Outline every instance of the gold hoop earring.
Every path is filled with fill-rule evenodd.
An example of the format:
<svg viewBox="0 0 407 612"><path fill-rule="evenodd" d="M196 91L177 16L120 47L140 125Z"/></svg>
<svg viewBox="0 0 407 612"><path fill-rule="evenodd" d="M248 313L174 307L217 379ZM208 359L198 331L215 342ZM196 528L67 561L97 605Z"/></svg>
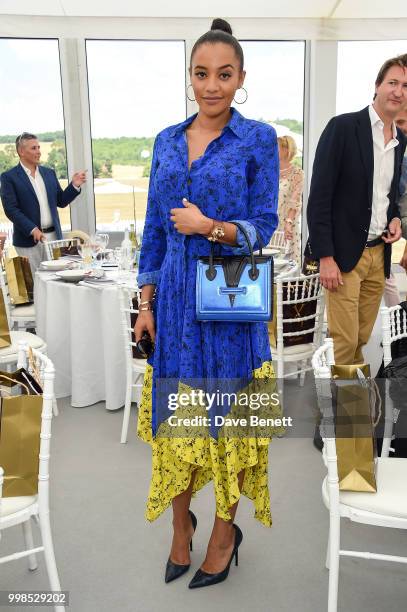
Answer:
<svg viewBox="0 0 407 612"><path fill-rule="evenodd" d="M236 104L243 104L247 101L248 97L248 93L246 89L244 87L240 87L237 91L240 89L241 89L245 92L246 96L244 100L243 101L239 101L234 98L233 99Z"/></svg>
<svg viewBox="0 0 407 612"><path fill-rule="evenodd" d="M187 87L186 92L186 96L188 100L192 102L196 101L196 98L190 98L188 94L189 92L189 87L193 87L192 86L190 83Z"/></svg>

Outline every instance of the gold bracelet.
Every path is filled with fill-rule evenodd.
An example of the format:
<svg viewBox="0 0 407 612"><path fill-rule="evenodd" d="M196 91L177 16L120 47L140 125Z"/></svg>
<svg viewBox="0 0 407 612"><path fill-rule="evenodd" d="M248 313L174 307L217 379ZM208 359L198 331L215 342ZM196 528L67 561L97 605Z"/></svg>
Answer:
<svg viewBox="0 0 407 612"><path fill-rule="evenodd" d="M139 307L139 312L146 311L151 311L153 310L151 306L149 305L144 305L143 307Z"/></svg>
<svg viewBox="0 0 407 612"><path fill-rule="evenodd" d="M147 304L151 304L153 303L153 299L149 300L148 300L140 302L139 306L145 305Z"/></svg>

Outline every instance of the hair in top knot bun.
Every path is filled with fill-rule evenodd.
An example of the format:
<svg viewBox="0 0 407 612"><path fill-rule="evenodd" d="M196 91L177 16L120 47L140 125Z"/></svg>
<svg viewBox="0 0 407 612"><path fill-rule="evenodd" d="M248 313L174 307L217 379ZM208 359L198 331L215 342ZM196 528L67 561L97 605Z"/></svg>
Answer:
<svg viewBox="0 0 407 612"><path fill-rule="evenodd" d="M227 33L231 35L233 34L232 29L230 25L227 21L220 18L217 18L213 20L211 27L211 31L215 30L219 30Z"/></svg>
<svg viewBox="0 0 407 612"><path fill-rule="evenodd" d="M241 70L243 70L244 64L244 57L242 48L237 39L233 36L230 24L227 21L217 18L212 21L211 29L200 37L195 43L192 49L190 61L190 67L192 64L192 59L195 52L201 45L209 43L209 44L222 43L229 45L234 49L237 58L238 58Z"/></svg>

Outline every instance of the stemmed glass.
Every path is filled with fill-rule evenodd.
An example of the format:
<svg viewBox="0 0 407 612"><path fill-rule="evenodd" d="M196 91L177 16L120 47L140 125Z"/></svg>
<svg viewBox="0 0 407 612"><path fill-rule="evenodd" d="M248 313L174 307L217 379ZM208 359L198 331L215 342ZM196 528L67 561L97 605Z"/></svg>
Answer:
<svg viewBox="0 0 407 612"><path fill-rule="evenodd" d="M115 259L118 265L119 278L124 279L128 277L133 270L137 255L138 251L136 247L130 246L132 247L116 247L114 253Z"/></svg>
<svg viewBox="0 0 407 612"><path fill-rule="evenodd" d="M88 241L83 242L85 243L79 243L77 249L78 247L78 252L82 259L82 260L84 267L85 272L86 272L90 271L92 262L92 247L90 242Z"/></svg>
<svg viewBox="0 0 407 612"><path fill-rule="evenodd" d="M105 254L106 248L109 242L109 234L105 233L97 233L95 237L96 242L100 245L101 249L101 256L102 262L105 258Z"/></svg>

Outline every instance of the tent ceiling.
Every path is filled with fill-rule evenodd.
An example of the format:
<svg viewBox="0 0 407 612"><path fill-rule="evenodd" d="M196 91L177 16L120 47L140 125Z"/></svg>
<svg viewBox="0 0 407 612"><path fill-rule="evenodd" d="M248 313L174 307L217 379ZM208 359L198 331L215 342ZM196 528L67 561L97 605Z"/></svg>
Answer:
<svg viewBox="0 0 407 612"><path fill-rule="evenodd" d="M365 18L407 18L407 0L393 0L381 3L374 3L370 0L299 0L207 0L201 3L193 3L189 0L176 0L172 2L165 0L150 0L146 2L138 0L70 0L18 0L0 0L0 15L21 15L87 17L95 16L100 17L193 17L197 18L219 16L230 18L327 18L347 19Z"/></svg>

